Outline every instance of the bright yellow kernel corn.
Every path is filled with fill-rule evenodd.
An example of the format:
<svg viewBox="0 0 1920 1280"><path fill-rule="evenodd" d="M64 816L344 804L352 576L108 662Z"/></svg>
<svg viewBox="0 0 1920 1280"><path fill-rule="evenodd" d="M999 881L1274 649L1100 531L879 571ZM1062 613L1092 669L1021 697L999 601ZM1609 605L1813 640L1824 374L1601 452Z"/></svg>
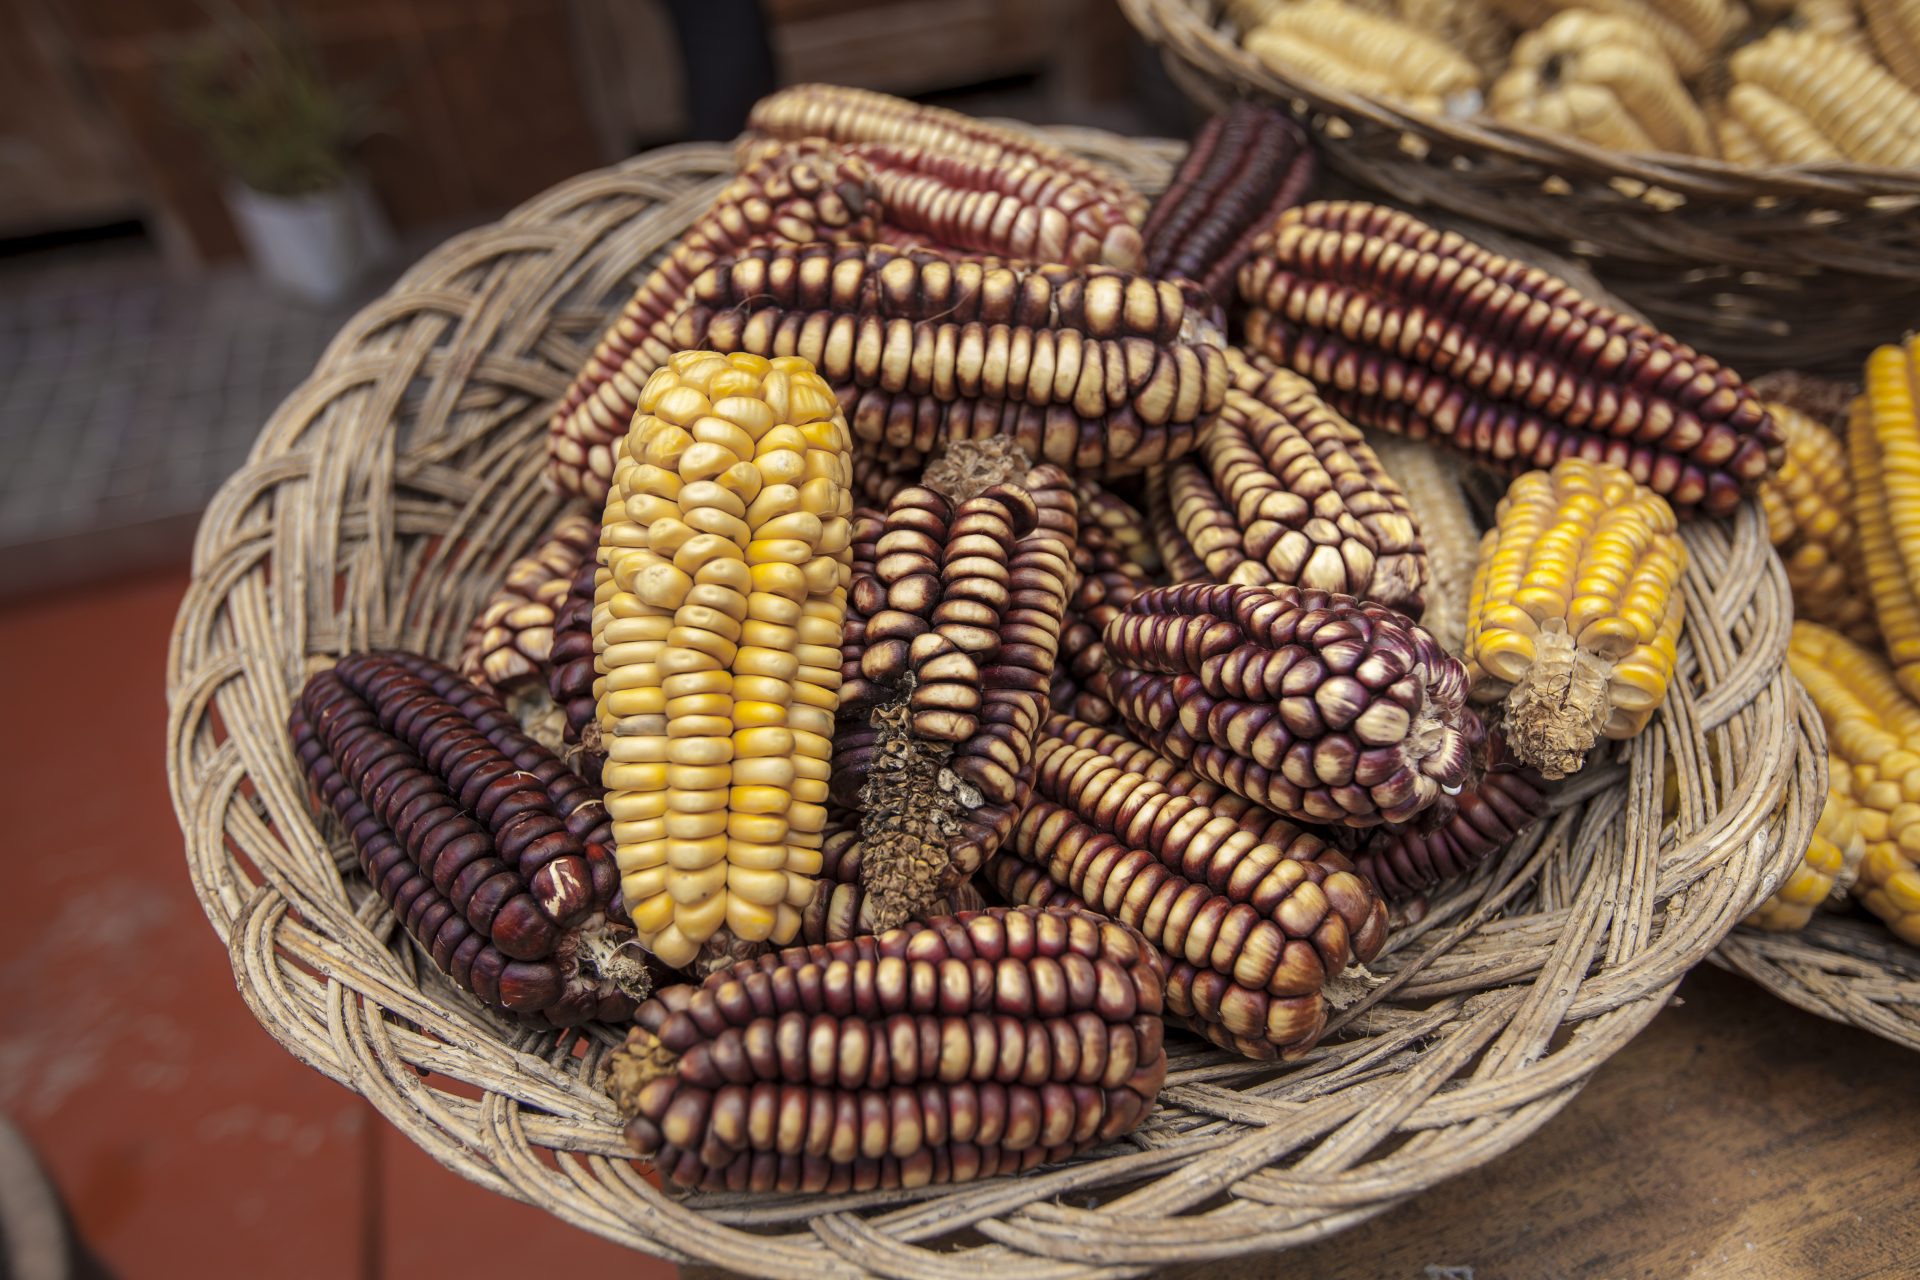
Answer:
<svg viewBox="0 0 1920 1280"><path fill-rule="evenodd" d="M1840 790L1829 790L1810 845L1799 864L1775 893L1744 922L1767 931L1791 931L1803 928L1822 903L1843 897L1854 881L1867 848L1860 832L1853 802ZM1837 762L1830 775L1844 775L1844 765Z"/></svg>
<svg viewBox="0 0 1920 1280"><path fill-rule="evenodd" d="M1785 405L1771 402L1767 408L1786 435L1786 457L1780 470L1761 484L1760 497L1768 520L1770 537L1786 568L1797 616L1830 626L1862 644L1876 644L1878 637L1858 560L1853 481L1850 477L1845 445L1827 426Z"/></svg>
<svg viewBox="0 0 1920 1280"><path fill-rule="evenodd" d="M791 942L819 866L820 805L839 686L839 646L851 573L848 433L831 389L805 360L693 351L676 354L647 381L628 433L619 443L601 530L600 571L593 614L600 724L609 759L604 771L625 901L643 943L670 966L686 966L723 927L741 942Z"/></svg>
<svg viewBox="0 0 1920 1280"><path fill-rule="evenodd" d="M1920 698L1920 528L1920 423L1916 419L1916 398L1920 396L1920 339L1918 335L1903 347L1890 345L1876 349L1865 365L1865 394L1855 401L1849 424L1849 444L1855 488L1855 514L1860 547L1860 563L1870 594L1877 624L1901 688Z"/></svg>
<svg viewBox="0 0 1920 1280"><path fill-rule="evenodd" d="M1495 526L1485 535L1472 586L1465 652L1477 699L1507 702L1508 743L1520 758L1555 779L1578 769L1597 736L1625 739L1639 733L1661 703L1673 678L1684 611L1678 584L1687 559L1669 504L1617 466L1569 457L1547 472L1529 472L1515 479L1498 509Z"/></svg>
<svg viewBox="0 0 1920 1280"><path fill-rule="evenodd" d="M1920 822L1920 803L1908 797L1920 794L1920 706L1904 694L1882 659L1829 629L1803 621L1795 623L1788 656L1791 668L1817 706L1828 730L1835 790L1846 790L1865 847L1854 895L1904 940L1920 946Z"/></svg>

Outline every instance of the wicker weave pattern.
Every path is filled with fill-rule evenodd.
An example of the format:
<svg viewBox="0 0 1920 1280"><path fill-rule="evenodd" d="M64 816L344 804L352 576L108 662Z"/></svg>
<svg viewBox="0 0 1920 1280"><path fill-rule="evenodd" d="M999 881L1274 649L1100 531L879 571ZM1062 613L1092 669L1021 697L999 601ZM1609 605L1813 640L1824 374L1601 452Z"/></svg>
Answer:
<svg viewBox="0 0 1920 1280"><path fill-rule="evenodd" d="M1897 939L1879 921L1818 914L1803 931L1774 934L1744 927L1733 932L1713 955L1713 962L1743 975L1802 1010L1868 1031L1920 1052L1920 952Z"/></svg>
<svg viewBox="0 0 1920 1280"><path fill-rule="evenodd" d="M1656 1013L1677 983L1780 878L1805 846L1824 791L1822 732L1781 665L1790 617L1784 577L1751 503L1729 524L1692 527L1682 688L1634 749L1590 772L1557 815L1395 937L1367 977L1338 990L1332 1041L1279 1071L1174 1037L1168 1086L1148 1126L1127 1140L1058 1168L956 1188L829 1199L667 1195L627 1160L612 1106L593 1078L617 1038L604 1029L559 1037L511 1028L431 972L357 873L343 837L310 817L282 726L304 673L349 646L400 643L448 656L490 587L548 523L557 505L538 480L544 418L604 321L650 260L707 202L728 166L725 148L670 149L569 183L435 252L343 330L310 380L283 405L207 514L172 646L168 769L195 885L254 1014L297 1058L357 1091L449 1169L605 1237L669 1257L775 1276L1123 1276L1168 1263L1275 1249L1349 1226L1520 1141L1564 1105L1591 1072ZM1179 149L1072 132L1062 139L1156 189ZM1681 781L1681 817L1663 833L1659 811L1670 759Z"/></svg>
<svg viewBox="0 0 1920 1280"><path fill-rule="evenodd" d="M1358 185L1400 201L1433 205L1592 260L1607 286L1666 328L1737 367L1764 369L1784 362L1821 371L1855 367L1868 349L1913 325L1913 295L1920 286L1920 172L1846 164L1747 169L1710 158L1616 153L1561 135L1480 119L1450 119L1278 73L1240 47L1231 28L1215 24L1215 0L1119 0L1129 19L1148 41L1160 47L1171 74L1190 95L1212 108L1249 92L1288 104L1314 129L1329 164Z"/></svg>

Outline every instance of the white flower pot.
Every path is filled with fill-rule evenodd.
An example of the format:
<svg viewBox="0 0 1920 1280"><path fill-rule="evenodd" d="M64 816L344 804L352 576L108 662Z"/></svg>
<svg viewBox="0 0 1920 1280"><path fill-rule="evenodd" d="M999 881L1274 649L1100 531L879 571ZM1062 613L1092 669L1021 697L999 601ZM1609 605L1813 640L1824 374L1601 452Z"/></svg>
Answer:
<svg viewBox="0 0 1920 1280"><path fill-rule="evenodd" d="M301 197L272 196L238 184L229 185L226 199L255 270L276 290L310 304L329 304L343 299L369 268L392 250L392 236L363 178L355 176L334 190Z"/></svg>

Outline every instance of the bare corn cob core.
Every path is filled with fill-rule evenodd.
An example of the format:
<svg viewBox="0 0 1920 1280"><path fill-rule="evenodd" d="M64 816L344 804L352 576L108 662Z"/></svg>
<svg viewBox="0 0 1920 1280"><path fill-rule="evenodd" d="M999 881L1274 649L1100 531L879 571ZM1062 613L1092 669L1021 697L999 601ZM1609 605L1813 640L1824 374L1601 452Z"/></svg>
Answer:
<svg viewBox="0 0 1920 1280"><path fill-rule="evenodd" d="M1768 409L1786 434L1787 456L1778 473L1762 486L1760 495L1771 539L1786 568L1796 615L1833 627L1868 646L1877 643L1870 602L1858 561L1859 551L1853 512L1854 497L1844 443L1832 430L1784 404L1772 402Z"/></svg>
<svg viewBox="0 0 1920 1280"><path fill-rule="evenodd" d="M1184 453L1224 396L1228 376L1220 331L1206 315L1209 303L1197 288L1107 270L950 260L935 254L877 246L788 246L752 250L703 274L667 331L676 344L768 355L797 353L837 386L860 449L909 465L956 441L1011 437L1032 458L1090 472L1124 474Z"/></svg>
<svg viewBox="0 0 1920 1280"><path fill-rule="evenodd" d="M1598 738L1624 739L1638 735L1661 704L1673 679L1685 604L1678 584L1688 558L1667 502L1616 467L1575 458L1515 479L1499 506L1495 525L1483 539L1473 587L1465 655L1476 701L1503 702L1508 744L1515 758L1554 780L1578 770Z"/></svg>
<svg viewBox="0 0 1920 1280"><path fill-rule="evenodd" d="M577 513L564 513L529 553L510 564L504 581L474 620L463 643L458 669L464 677L504 694L540 678L549 666L557 618L572 582L598 543L598 526L591 517Z"/></svg>
<svg viewBox="0 0 1920 1280"><path fill-rule="evenodd" d="M1111 699L1131 731L1200 776L1293 819L1357 827L1407 820L1464 783L1469 767L1465 667L1442 652L1432 636L1397 612L1352 598L1290 588L1192 584L1143 591L1107 629Z"/></svg>
<svg viewBox="0 0 1920 1280"><path fill-rule="evenodd" d="M675 1183L714 1190L837 1193L946 1184L1032 1169L1137 1128L1150 1110L1165 1076L1161 958L1131 929L1081 913L1015 908L961 915L831 944L786 950L714 975L704 985L667 987L639 1010L625 1047L611 1058L608 1082L635 1151Z"/></svg>
<svg viewBox="0 0 1920 1280"><path fill-rule="evenodd" d="M1649 32L1682 76L1693 77L1706 70L1713 57L1742 24L1745 14L1736 0L1491 0L1491 5L1523 29L1539 28L1561 11L1577 9L1627 20Z"/></svg>
<svg viewBox="0 0 1920 1280"><path fill-rule="evenodd" d="M1305 379L1290 371L1258 365L1229 351L1234 384L1196 452L1169 465L1168 498L1175 523L1214 581L1260 585L1276 583L1360 597L1415 614L1421 609L1427 579L1425 555L1404 495L1383 469L1359 430L1328 407Z"/></svg>
<svg viewBox="0 0 1920 1280"><path fill-rule="evenodd" d="M1783 163L1831 158L1827 153L1864 164L1900 168L1920 168L1920 93L1901 82L1862 48L1812 32L1777 28L1763 38L1733 53L1728 64L1736 83L1728 92L1727 106L1771 158Z"/></svg>
<svg viewBox="0 0 1920 1280"><path fill-rule="evenodd" d="M842 811L830 814L823 850L823 866L811 901L803 913L799 942L815 945L883 932L874 912L872 898L862 885L864 850L858 816ZM926 904L913 918L922 920L986 909L987 902L970 882L963 882Z"/></svg>
<svg viewBox="0 0 1920 1280"><path fill-rule="evenodd" d="M1901 346L1887 345L1874 350L1866 364L1865 394L1856 401L1849 420L1849 457L1854 488L1854 512L1860 548L1860 564L1872 601L1876 624L1901 687L1913 696L1920 696L1920 560L1920 424L1920 336Z"/></svg>
<svg viewBox="0 0 1920 1280"><path fill-rule="evenodd" d="M1426 557L1428 580L1419 621L1450 654L1463 652L1473 576L1476 566L1481 535L1465 497L1460 459L1417 442L1376 433L1369 441L1381 465L1404 495Z"/></svg>
<svg viewBox="0 0 1920 1280"><path fill-rule="evenodd" d="M290 717L290 732L316 807L332 810L350 834L363 869L382 898L436 967L489 1005L553 1026L626 1018L651 984L645 961L625 949L632 936L621 910L606 815L597 792L526 735L496 698L428 659L402 654L353 654L309 679Z"/></svg>
<svg viewBox="0 0 1920 1280"><path fill-rule="evenodd" d="M1783 438L1760 401L1732 372L1673 338L1591 301L1548 273L1491 253L1454 233L1439 231L1399 211L1365 203L1317 202L1282 214L1270 243L1250 259L1240 275L1248 346L1315 381L1328 404L1355 422L1417 439L1437 436L1486 463L1512 471L1549 466L1565 456L1615 463L1683 510L1726 515L1779 463Z"/></svg>
<svg viewBox="0 0 1920 1280"><path fill-rule="evenodd" d="M1302 129L1276 107L1243 99L1208 120L1194 141L1169 186L1155 202L1144 226L1145 270L1153 276L1183 276L1198 282L1215 298L1224 301L1230 298L1234 276L1255 242L1281 212L1299 202L1315 176L1314 154Z"/></svg>
<svg viewBox="0 0 1920 1280"><path fill-rule="evenodd" d="M1033 740L1045 719L1067 602L1074 592L1077 503L1065 475L1051 465L1028 469L1016 450L960 450L926 473L929 484L903 490L884 514L860 512L854 524L851 619L842 656L843 695L833 754L832 787L836 800L859 812L864 847L862 881L872 919L883 929L920 914L971 876L1005 837L1031 788Z"/></svg>
<svg viewBox="0 0 1920 1280"><path fill-rule="evenodd" d="M1804 928L1821 905L1844 899L1855 881L1866 850L1852 802L1838 787L1850 786L1849 769L1844 762L1833 762L1830 769L1843 775L1829 791L1808 850L1783 884L1742 923L1772 932L1795 931Z"/></svg>
<svg viewBox="0 0 1920 1280"><path fill-rule="evenodd" d="M1479 89L1480 73L1464 55L1424 30L1386 15L1368 13L1340 0L1305 0L1271 10L1241 40L1247 51L1279 73L1304 75L1334 88L1401 100L1417 109L1442 112L1449 97Z"/></svg>
<svg viewBox="0 0 1920 1280"><path fill-rule="evenodd" d="M644 945L674 968L691 964L702 951L733 955L733 944L785 943L795 937L819 870L850 561L849 440L830 388L804 360L688 351L675 354L642 390L634 423L618 449L602 534L593 626L606 785L626 903Z"/></svg>
<svg viewBox="0 0 1920 1280"><path fill-rule="evenodd" d="M880 233L879 206L871 170L863 160L817 142L802 142L764 150L717 197L713 206L682 235L627 302L561 400L549 425L548 477L558 489L601 503L612 473L614 447L628 429L641 387L674 349L654 331L676 311L695 278L716 261L749 246L771 242L872 241Z"/></svg>
<svg viewBox="0 0 1920 1280"><path fill-rule="evenodd" d="M804 84L785 89L759 101L748 118L748 130L778 139L823 138L842 143L880 143L922 148L974 164L1013 170L1042 169L1069 175L1120 206L1134 225L1145 215L1146 201L1115 173L1029 132L987 123L950 110L919 105L885 94L835 86Z"/></svg>
<svg viewBox="0 0 1920 1280"><path fill-rule="evenodd" d="M1352 962L1372 959L1386 938L1385 908L1344 857L1317 836L1181 769L1125 737L1056 716L1042 740L1035 801L1022 816L1013 839L989 866L992 880L1013 901L1081 906L1138 928L1166 955L1168 1009L1215 1042L1253 1058L1296 1057L1315 1043L1326 1021L1325 985Z"/></svg>
<svg viewBox="0 0 1920 1280"><path fill-rule="evenodd" d="M1648 27L1624 17L1579 9L1560 12L1544 25L1521 36L1513 49L1512 62L1489 91L1489 106L1496 119L1567 133L1601 146L1627 152L1661 151L1695 155L1714 155L1715 143L1706 119L1678 76L1658 39Z"/></svg>
<svg viewBox="0 0 1920 1280"><path fill-rule="evenodd" d="M1910 90L1920 94L1920 4L1913 0L1858 0L1874 51L1894 76Z"/></svg>
<svg viewBox="0 0 1920 1280"><path fill-rule="evenodd" d="M1792 670L1815 703L1828 730L1830 760L1845 767L1835 788L1849 797L1866 850L1853 891L1855 897L1905 941L1920 946L1920 707L1901 691L1882 659L1816 623L1796 621L1787 656Z"/></svg>

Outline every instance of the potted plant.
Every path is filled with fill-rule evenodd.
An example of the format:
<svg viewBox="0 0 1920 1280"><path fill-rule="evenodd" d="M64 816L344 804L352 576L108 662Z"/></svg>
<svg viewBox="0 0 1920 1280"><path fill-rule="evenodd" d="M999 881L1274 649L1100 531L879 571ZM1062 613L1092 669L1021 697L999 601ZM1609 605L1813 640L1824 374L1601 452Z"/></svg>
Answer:
<svg viewBox="0 0 1920 1280"><path fill-rule="evenodd" d="M176 98L183 116L200 133L227 180L226 201L255 269L275 288L311 303L336 302L391 245L391 235L351 154L366 132L371 106L363 93L329 85L312 50L282 13L256 17L226 5L211 30L194 42L176 66Z"/></svg>

